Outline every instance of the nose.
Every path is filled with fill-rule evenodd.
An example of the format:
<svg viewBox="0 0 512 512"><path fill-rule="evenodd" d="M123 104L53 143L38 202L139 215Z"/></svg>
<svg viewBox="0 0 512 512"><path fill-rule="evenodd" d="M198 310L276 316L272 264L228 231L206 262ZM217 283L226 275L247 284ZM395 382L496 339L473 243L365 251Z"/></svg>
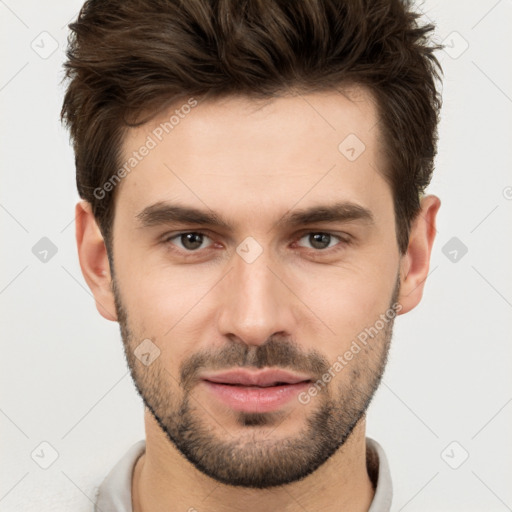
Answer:
<svg viewBox="0 0 512 512"><path fill-rule="evenodd" d="M248 345L259 345L265 343L272 335L281 334L290 335L294 328L296 315L294 315L293 293L286 286L286 278L283 271L267 257L268 252L264 251L255 261L249 262L235 253L233 260L233 267L222 282L219 292L220 308L218 319L218 325L220 332L223 336L231 338L235 337Z"/></svg>

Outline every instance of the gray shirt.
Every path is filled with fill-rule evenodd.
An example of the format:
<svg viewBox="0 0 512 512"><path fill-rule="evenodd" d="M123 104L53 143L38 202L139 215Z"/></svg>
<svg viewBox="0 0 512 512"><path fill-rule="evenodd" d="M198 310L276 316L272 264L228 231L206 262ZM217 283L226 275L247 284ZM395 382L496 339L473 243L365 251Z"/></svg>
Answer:
<svg viewBox="0 0 512 512"><path fill-rule="evenodd" d="M133 445L111 470L105 478L100 486L96 497L95 512L133 512L131 497L131 486L133 470L137 459L145 452L145 440L141 440ZM366 440L367 452L367 463L368 473L375 488L375 495L368 512L389 512L392 500L392 482L388 462L382 447L375 441L367 436Z"/></svg>

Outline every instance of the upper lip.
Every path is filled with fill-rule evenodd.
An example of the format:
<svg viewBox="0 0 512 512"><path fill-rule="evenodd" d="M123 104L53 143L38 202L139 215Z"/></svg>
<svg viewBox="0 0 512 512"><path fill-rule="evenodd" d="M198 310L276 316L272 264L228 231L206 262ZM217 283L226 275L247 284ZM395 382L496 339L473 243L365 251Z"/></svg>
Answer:
<svg viewBox="0 0 512 512"><path fill-rule="evenodd" d="M203 380L219 383L266 387L279 383L294 384L312 379L307 375L295 374L284 370L276 369L268 369L255 372L250 372L246 370L237 369L219 373L204 375L202 376Z"/></svg>

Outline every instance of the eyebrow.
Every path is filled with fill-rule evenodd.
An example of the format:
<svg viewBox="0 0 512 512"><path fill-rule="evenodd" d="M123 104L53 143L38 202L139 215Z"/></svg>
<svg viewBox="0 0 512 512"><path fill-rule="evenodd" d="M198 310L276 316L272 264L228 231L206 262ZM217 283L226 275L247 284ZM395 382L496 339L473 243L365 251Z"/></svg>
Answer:
<svg viewBox="0 0 512 512"><path fill-rule="evenodd" d="M218 214L211 210L207 211L191 207L160 201L145 208L135 216L141 228L148 228L169 223L191 224L223 228L227 230L232 230L233 226ZM275 223L275 227L294 227L324 222L348 222L359 221L371 225L375 223L374 216L370 210L349 200L328 205L321 205L287 212Z"/></svg>

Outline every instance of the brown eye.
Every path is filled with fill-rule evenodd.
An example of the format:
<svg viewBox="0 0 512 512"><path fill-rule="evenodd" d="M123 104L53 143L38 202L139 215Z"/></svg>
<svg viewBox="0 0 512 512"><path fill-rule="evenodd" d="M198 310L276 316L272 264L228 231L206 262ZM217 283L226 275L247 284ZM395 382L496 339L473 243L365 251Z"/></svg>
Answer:
<svg viewBox="0 0 512 512"><path fill-rule="evenodd" d="M329 233L321 232L314 232L306 234L300 240L306 239L312 249L320 250L324 250L329 248L335 246L337 241L343 241L340 237ZM331 244L332 242L336 242L332 245Z"/></svg>
<svg viewBox="0 0 512 512"><path fill-rule="evenodd" d="M196 232L185 232L187 233L182 233L169 237L164 241L167 243L172 243L185 251L192 252L200 249L206 239L210 238L202 233ZM175 240L180 243L173 242Z"/></svg>

